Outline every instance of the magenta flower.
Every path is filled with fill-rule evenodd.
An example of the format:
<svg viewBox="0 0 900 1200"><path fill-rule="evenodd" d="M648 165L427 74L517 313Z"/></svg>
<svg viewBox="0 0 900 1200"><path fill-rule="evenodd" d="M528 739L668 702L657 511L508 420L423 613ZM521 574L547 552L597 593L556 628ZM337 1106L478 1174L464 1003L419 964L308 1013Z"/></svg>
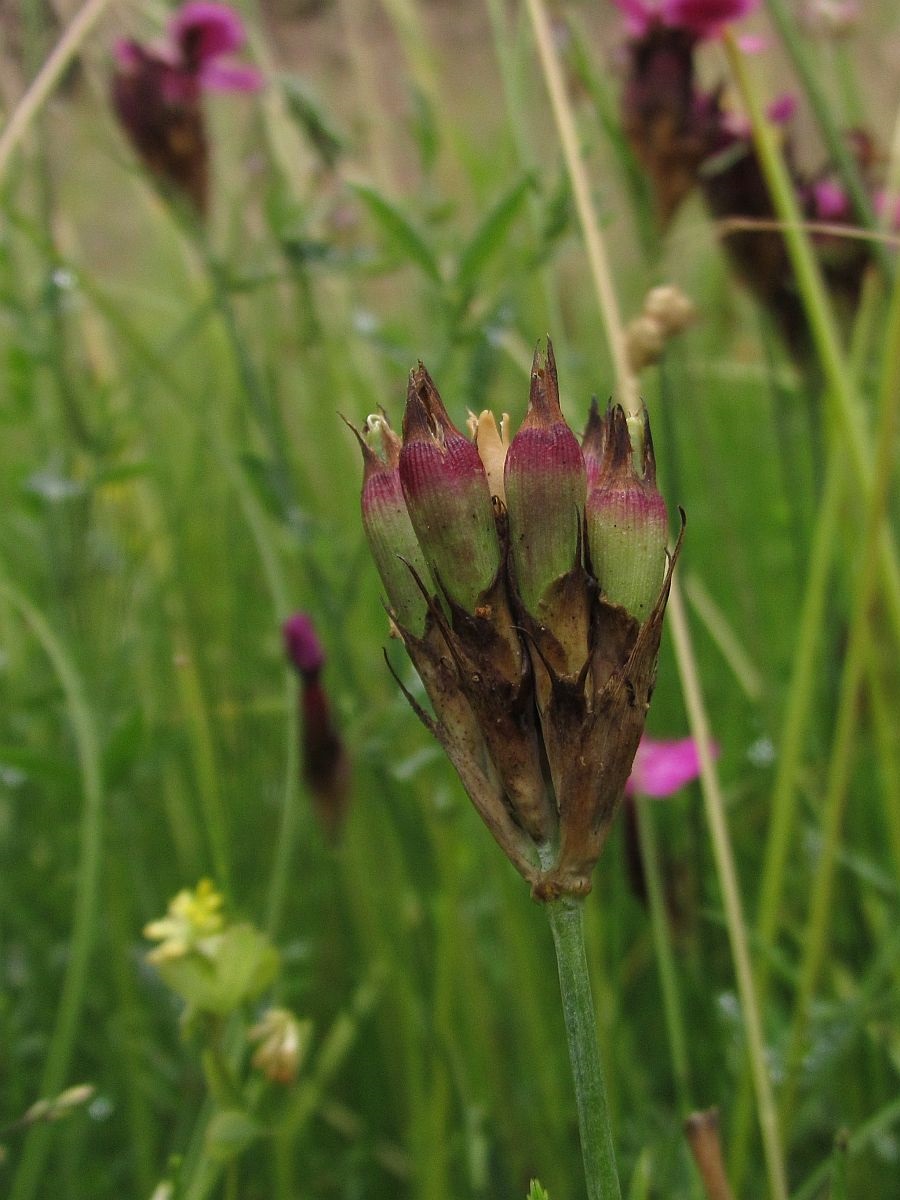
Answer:
<svg viewBox="0 0 900 1200"><path fill-rule="evenodd" d="M759 0L613 0L624 16L626 31L629 37L635 39L642 39L657 25L686 31L699 39L713 38L719 34L724 25L747 16L758 6Z"/></svg>
<svg viewBox="0 0 900 1200"><path fill-rule="evenodd" d="M199 214L206 212L208 177L208 145L200 95L206 90L250 92L259 88L263 79L257 70L226 57L242 47L247 37L239 17L228 6L207 0L193 0L175 13L169 24L167 40L160 45L145 45L130 39L119 40L113 49L117 66L112 83L113 106L138 155L166 189L188 199Z"/></svg>
<svg viewBox="0 0 900 1200"><path fill-rule="evenodd" d="M626 795L640 794L656 798L665 798L675 793L688 783L699 777L700 765L698 748L694 738L670 740L657 740L644 735L638 747L630 777L626 784ZM718 746L712 745L713 755L718 756Z"/></svg>
<svg viewBox="0 0 900 1200"><path fill-rule="evenodd" d="M240 17L226 5L207 0L192 0L174 14L169 24L169 35L172 45L177 48L183 68L194 76L202 89L222 91L256 91L262 86L262 76L254 67L232 61L226 57L241 49L246 41L246 34Z"/></svg>
<svg viewBox="0 0 900 1200"><path fill-rule="evenodd" d="M810 195L812 213L815 219L825 222L837 222L846 221L851 215L851 207L849 198L843 186L834 180L826 178L813 184L810 190Z"/></svg>
<svg viewBox="0 0 900 1200"><path fill-rule="evenodd" d="M333 841L337 840L345 819L349 802L350 766L341 736L332 718L329 698L320 678L325 662L325 653L310 616L304 613L295 613L284 622L282 630L287 657L300 675L299 709L301 725L301 754L303 779L310 792L315 813L327 837Z"/></svg>
<svg viewBox="0 0 900 1200"><path fill-rule="evenodd" d="M325 655L311 618L306 613L297 613L287 619L282 627L286 653L291 662L305 679L317 676L324 665Z"/></svg>

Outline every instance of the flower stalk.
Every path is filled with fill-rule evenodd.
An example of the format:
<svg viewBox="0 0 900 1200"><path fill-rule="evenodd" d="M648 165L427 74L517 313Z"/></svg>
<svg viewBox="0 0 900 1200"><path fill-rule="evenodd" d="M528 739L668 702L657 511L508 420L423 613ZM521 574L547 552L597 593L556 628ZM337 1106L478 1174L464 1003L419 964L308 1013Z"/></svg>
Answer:
<svg viewBox="0 0 900 1200"><path fill-rule="evenodd" d="M621 1194L613 1147L604 1077L597 1036L595 1015L584 940L584 901L578 898L564 897L545 905L556 952L562 1003L575 1091L588 1200L618 1200Z"/></svg>

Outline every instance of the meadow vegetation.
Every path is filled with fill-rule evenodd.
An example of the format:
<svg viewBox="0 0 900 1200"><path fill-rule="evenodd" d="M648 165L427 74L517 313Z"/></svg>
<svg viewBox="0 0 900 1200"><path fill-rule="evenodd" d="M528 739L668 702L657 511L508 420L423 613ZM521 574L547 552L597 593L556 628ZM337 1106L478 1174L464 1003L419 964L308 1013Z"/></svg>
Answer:
<svg viewBox="0 0 900 1200"><path fill-rule="evenodd" d="M851 6L768 4L696 49L697 86L740 118L727 126L756 163L770 212L731 209L683 145L677 162L692 184L665 212L628 91L630 30L607 0L554 3L548 54L560 69L589 209L579 203L535 39L544 3L495 0L237 0L250 40L238 57L262 84L201 97L210 164L204 191L173 187L136 152L110 100L118 37L151 45L171 15L165 4L14 2L0 12L0 1188L12 1200L379 1198L509 1200L584 1195L577 1120L549 928L526 885L493 844L439 747L417 720L383 659L423 704L422 688L390 626L360 520L361 454L351 429L382 409L399 428L410 370L423 360L457 425L488 407L521 424L536 342L552 335L567 422L580 434L592 396L620 398L621 370L584 238L601 237L624 325L640 315L654 285L677 285L696 317L637 362L674 535L680 505L688 521L647 729L655 739L713 738L703 778L657 804L639 796L612 829L585 905L588 957L623 1195L722 1200L697 1173L682 1122L717 1106L726 1173L736 1200L896 1195L900 1156L900 573L894 483L900 377L900 303L892 206L900 173L900 14L891 0L867 3L845 29L830 18ZM331 782L309 768L310 683L321 690L341 757ZM281 625L298 610L312 617L325 658L301 669L286 656ZM84 9L93 10L47 92L28 110L28 87ZM798 96L791 134L764 114L785 89ZM215 938L216 977L183 967L203 938ZM735 34L764 34L767 48L747 54ZM779 275L752 276L770 247Z"/></svg>

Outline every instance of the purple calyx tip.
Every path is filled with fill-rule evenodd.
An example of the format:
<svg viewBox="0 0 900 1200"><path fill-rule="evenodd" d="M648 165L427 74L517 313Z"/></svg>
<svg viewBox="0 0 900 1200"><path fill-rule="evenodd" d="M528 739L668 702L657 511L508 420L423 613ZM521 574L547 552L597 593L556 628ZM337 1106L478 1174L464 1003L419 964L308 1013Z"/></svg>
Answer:
<svg viewBox="0 0 900 1200"><path fill-rule="evenodd" d="M325 664L325 654L310 616L304 613L296 613L287 619L282 626L285 648L288 658L305 679L315 678Z"/></svg>

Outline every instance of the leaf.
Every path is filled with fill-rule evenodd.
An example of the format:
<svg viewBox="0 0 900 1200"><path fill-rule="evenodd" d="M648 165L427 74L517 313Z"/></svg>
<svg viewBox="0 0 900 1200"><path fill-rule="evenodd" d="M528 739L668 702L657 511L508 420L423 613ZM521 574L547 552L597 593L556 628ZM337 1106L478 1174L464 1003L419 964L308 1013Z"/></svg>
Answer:
<svg viewBox="0 0 900 1200"><path fill-rule="evenodd" d="M374 189L362 184L352 184L352 189L365 206L393 247L404 259L419 266L432 281L438 284L443 282L437 260L423 236L403 212Z"/></svg>
<svg viewBox="0 0 900 1200"><path fill-rule="evenodd" d="M534 178L529 175L522 179L507 192L488 214L471 240L461 253L457 268L457 283L464 288L470 287L477 279L490 259L504 244L509 230L517 217L527 195L534 187Z"/></svg>
<svg viewBox="0 0 900 1200"><path fill-rule="evenodd" d="M223 933L205 939L201 948L179 957L157 962L159 973L168 987L179 995L194 1009L222 1016L230 1014L243 1002L256 996L270 984L279 969L279 956L267 937L248 922L231 926Z"/></svg>
<svg viewBox="0 0 900 1200"><path fill-rule="evenodd" d="M539 1181L533 1178L530 1183L530 1188L526 1200L549 1200L548 1194Z"/></svg>
<svg viewBox="0 0 900 1200"><path fill-rule="evenodd" d="M205 1133L205 1149L210 1158L219 1162L227 1162L237 1157L262 1135L262 1125L243 1110L236 1109L227 1109L218 1112L211 1118Z"/></svg>
<svg viewBox="0 0 900 1200"><path fill-rule="evenodd" d="M334 167L345 147L345 140L337 131L324 107L299 78L291 76L282 79L282 87L288 111L314 147L325 165L330 168Z"/></svg>

